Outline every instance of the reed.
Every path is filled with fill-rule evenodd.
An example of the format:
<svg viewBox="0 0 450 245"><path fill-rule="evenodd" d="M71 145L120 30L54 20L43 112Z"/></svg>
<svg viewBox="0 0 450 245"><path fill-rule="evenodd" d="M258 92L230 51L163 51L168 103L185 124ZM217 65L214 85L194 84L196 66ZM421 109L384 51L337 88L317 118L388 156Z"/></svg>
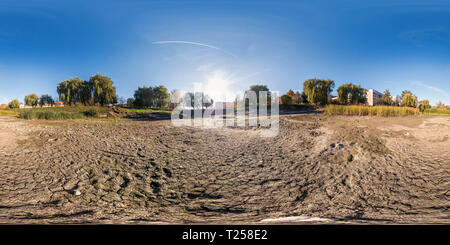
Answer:
<svg viewBox="0 0 450 245"><path fill-rule="evenodd" d="M27 119L32 120L32 119L47 120L62 120L73 119L96 118L101 114L105 114L109 111L107 107L85 106L67 106L63 107L53 107L43 108L21 109L17 109L19 118Z"/></svg>
<svg viewBox="0 0 450 245"><path fill-rule="evenodd" d="M424 114L431 115L450 115L450 109L442 108L430 108L432 109L428 109L424 111Z"/></svg>
<svg viewBox="0 0 450 245"><path fill-rule="evenodd" d="M374 106L354 105L350 105L346 106L342 105L329 105L325 107L324 113L328 115L343 115L366 116L384 116L388 117L395 116L420 115L422 113L418 109L409 107L382 106Z"/></svg>

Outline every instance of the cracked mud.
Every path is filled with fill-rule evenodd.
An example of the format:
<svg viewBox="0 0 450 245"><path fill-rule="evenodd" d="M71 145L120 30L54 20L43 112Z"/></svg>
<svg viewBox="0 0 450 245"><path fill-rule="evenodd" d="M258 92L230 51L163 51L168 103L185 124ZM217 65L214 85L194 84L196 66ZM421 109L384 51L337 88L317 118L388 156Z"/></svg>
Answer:
<svg viewBox="0 0 450 245"><path fill-rule="evenodd" d="M330 222L407 223L450 223L449 203L450 171L450 117L411 117L393 118L349 117L329 117L321 115L293 115L280 117L280 133L275 138L260 138L258 129L240 128L210 129L172 126L170 121L144 122L125 120L117 122L102 120L48 121L27 121L0 116L0 223L253 223L270 220L281 223L293 216L316 217L309 220L326 220Z"/></svg>

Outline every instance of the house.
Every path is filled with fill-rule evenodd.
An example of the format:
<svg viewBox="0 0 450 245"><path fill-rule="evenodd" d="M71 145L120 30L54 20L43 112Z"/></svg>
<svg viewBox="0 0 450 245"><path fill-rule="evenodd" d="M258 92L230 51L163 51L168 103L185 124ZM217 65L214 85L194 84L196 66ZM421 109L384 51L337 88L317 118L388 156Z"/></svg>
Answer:
<svg viewBox="0 0 450 245"><path fill-rule="evenodd" d="M63 107L64 106L64 102L60 101L57 101L54 103L56 107Z"/></svg>
<svg viewBox="0 0 450 245"><path fill-rule="evenodd" d="M401 103L401 99L400 96L391 96L392 104L395 105L399 105Z"/></svg>
<svg viewBox="0 0 450 245"><path fill-rule="evenodd" d="M22 109L32 108L34 107L21 103L20 102L19 108Z"/></svg>
<svg viewBox="0 0 450 245"><path fill-rule="evenodd" d="M329 96L328 97L328 101L337 101L338 100L338 96L335 96L331 95Z"/></svg>
<svg viewBox="0 0 450 245"><path fill-rule="evenodd" d="M38 106L44 108L50 107L53 107L54 105L47 103L45 103L41 106L39 103Z"/></svg>
<svg viewBox="0 0 450 245"><path fill-rule="evenodd" d="M373 89L368 89L366 92L366 103L370 106L372 106L382 104L382 98L383 94Z"/></svg>

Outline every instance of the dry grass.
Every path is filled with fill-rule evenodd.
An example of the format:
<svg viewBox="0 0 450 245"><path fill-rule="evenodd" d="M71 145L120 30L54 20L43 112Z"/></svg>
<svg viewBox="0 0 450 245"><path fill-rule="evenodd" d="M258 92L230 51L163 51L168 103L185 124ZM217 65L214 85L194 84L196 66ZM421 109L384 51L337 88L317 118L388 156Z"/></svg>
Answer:
<svg viewBox="0 0 450 245"><path fill-rule="evenodd" d="M418 109L409 107L382 106L374 106L352 105L348 106L336 105L329 105L325 108L324 113L328 115L343 115L366 116L400 116L415 115L419 115L422 113Z"/></svg>

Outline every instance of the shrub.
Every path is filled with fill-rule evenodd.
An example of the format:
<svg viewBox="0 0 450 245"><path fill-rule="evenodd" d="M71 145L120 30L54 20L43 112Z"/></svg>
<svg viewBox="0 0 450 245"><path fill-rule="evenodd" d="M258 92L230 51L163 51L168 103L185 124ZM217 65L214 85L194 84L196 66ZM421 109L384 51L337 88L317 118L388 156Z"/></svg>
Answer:
<svg viewBox="0 0 450 245"><path fill-rule="evenodd" d="M98 109L96 108L91 108L87 110L83 113L88 117L98 117L99 115L100 114Z"/></svg>
<svg viewBox="0 0 450 245"><path fill-rule="evenodd" d="M426 110L431 108L431 107L428 100L424 100L420 102L419 106L419 110L422 112L424 112Z"/></svg>
<svg viewBox="0 0 450 245"><path fill-rule="evenodd" d="M16 99L14 100L10 102L9 102L8 106L12 109L15 109L20 107L20 103L18 99Z"/></svg>
<svg viewBox="0 0 450 245"><path fill-rule="evenodd" d="M283 105L288 105L292 104L292 97L291 97L288 95L282 95L281 97L281 101Z"/></svg>

